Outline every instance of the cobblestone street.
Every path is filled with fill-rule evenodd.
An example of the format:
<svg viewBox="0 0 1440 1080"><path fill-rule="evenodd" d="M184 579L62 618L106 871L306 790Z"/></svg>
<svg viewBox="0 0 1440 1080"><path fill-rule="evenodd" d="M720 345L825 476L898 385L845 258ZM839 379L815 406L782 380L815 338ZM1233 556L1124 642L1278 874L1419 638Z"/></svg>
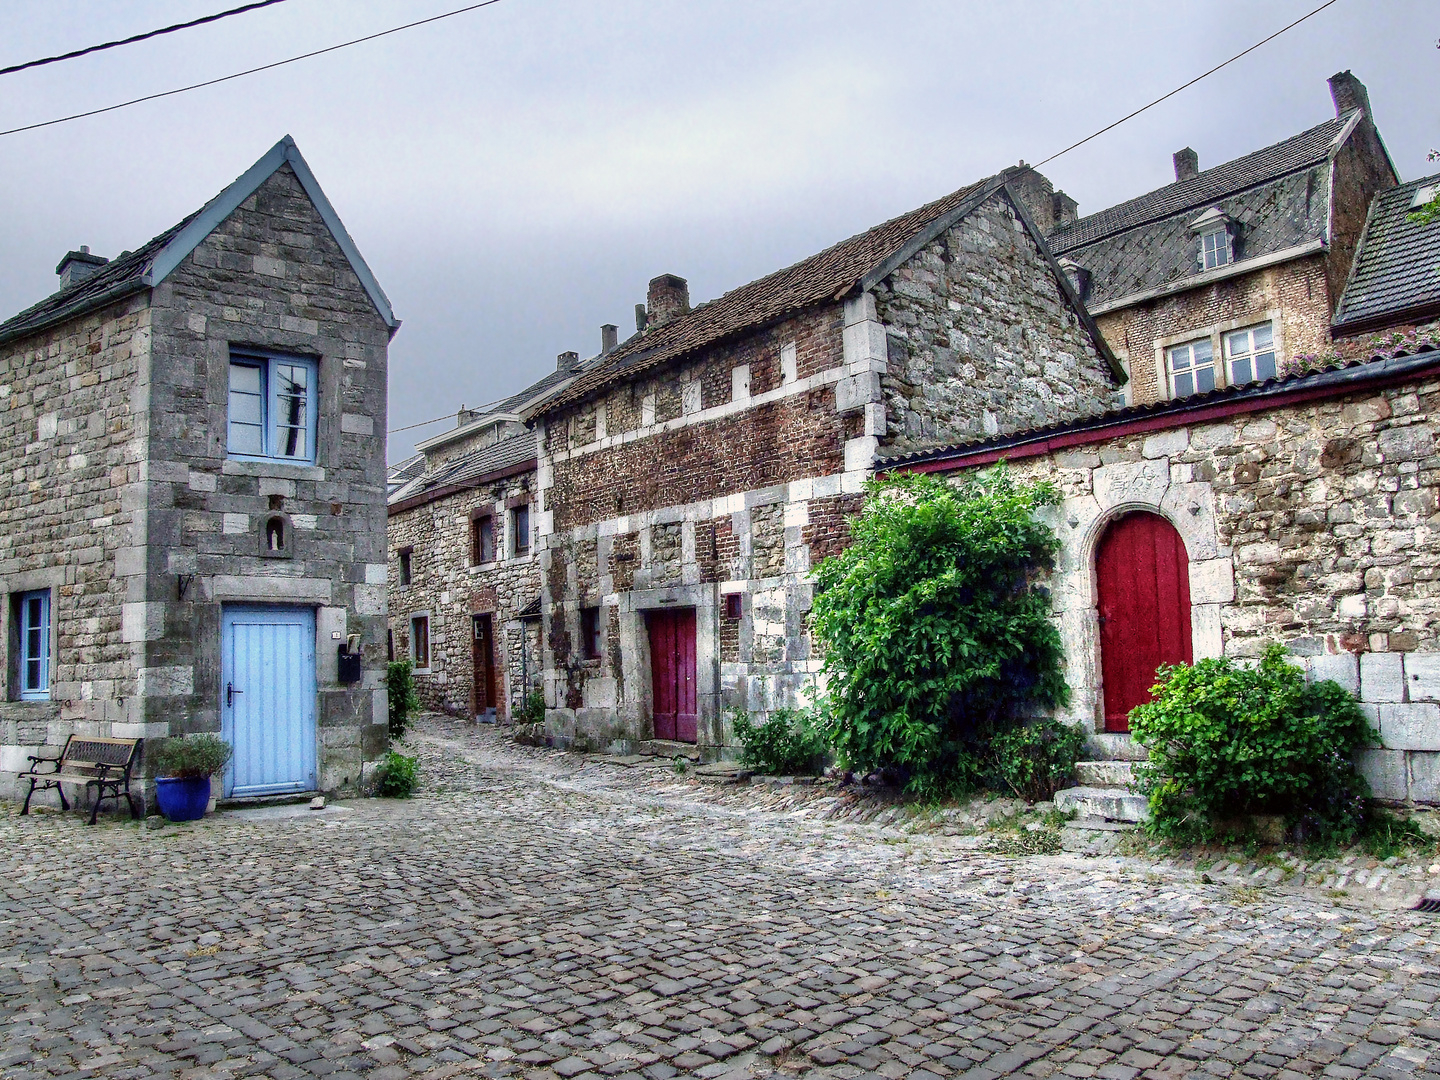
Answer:
<svg viewBox="0 0 1440 1080"><path fill-rule="evenodd" d="M426 719L407 746L421 755L424 789L414 800L225 812L192 825L146 830L116 818L90 830L77 815L3 816L4 910L0 914L0 1076L367 1078L468 1075L551 1077L801 1076L1146 1077L1440 1076L1440 916L1335 898L1320 889L1207 884L1192 870L1119 856L1008 856L982 852L971 839L832 820L777 787L726 788L654 766L629 767L510 744L501 732Z"/></svg>

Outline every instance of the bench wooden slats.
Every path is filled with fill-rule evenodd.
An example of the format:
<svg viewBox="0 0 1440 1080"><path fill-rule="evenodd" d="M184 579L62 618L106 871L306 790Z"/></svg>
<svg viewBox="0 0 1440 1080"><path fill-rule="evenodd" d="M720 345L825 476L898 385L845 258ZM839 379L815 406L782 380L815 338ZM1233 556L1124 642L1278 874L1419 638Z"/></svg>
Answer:
<svg viewBox="0 0 1440 1080"><path fill-rule="evenodd" d="M70 808L61 785L68 784L96 789L89 823L93 825L102 801L108 797L118 802L122 791L134 819L140 818L139 810L130 792L131 771L143 740L77 735L71 734L58 758L29 755L30 769L18 775L18 779L30 779L30 787L20 814L27 814L30 800L38 786L42 790L57 789L64 810Z"/></svg>

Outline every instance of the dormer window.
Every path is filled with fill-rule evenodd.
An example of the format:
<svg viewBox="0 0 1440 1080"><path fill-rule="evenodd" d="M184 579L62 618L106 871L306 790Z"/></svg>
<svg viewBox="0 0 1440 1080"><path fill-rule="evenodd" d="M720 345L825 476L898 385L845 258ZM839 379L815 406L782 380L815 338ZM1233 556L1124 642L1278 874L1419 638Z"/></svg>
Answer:
<svg viewBox="0 0 1440 1080"><path fill-rule="evenodd" d="M1218 207L1214 207L1190 224L1190 230L1198 236L1197 260L1198 270L1202 272L1230 264L1235 260L1234 246L1235 231L1233 219L1221 211Z"/></svg>

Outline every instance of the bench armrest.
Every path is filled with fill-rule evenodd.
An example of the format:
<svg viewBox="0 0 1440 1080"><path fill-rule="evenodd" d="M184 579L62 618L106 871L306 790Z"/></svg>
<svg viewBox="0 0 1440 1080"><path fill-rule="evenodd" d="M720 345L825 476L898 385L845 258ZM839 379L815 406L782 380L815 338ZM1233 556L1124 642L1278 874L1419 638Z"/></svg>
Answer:
<svg viewBox="0 0 1440 1080"><path fill-rule="evenodd" d="M52 767L51 771L58 773L62 758L58 757L54 758L34 755L26 755L31 765L29 771L37 771L39 766L43 764L49 765Z"/></svg>

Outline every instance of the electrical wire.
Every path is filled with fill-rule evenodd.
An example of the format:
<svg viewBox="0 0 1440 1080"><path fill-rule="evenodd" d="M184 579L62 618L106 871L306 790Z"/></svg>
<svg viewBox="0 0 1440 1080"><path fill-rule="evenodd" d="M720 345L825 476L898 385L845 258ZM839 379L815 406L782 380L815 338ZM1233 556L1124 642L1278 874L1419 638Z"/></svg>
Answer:
<svg viewBox="0 0 1440 1080"><path fill-rule="evenodd" d="M1037 169L1124 123L1213 74L1331 6L1339 0L1327 0L1319 6L1293 22L1200 75L1103 128L1039 162L1033 167Z"/></svg>
<svg viewBox="0 0 1440 1080"><path fill-rule="evenodd" d="M185 22L175 24L122 39L95 45L57 55L29 61L0 69L0 76L76 58L94 53L127 45L217 21L226 18L283 2L285 0L258 0L252 3Z"/></svg>
<svg viewBox="0 0 1440 1080"><path fill-rule="evenodd" d="M174 89L146 95L115 104L49 120L0 131L0 137L38 129L110 112L133 105L159 99L218 84L329 53L355 45L493 5L501 0L482 0L480 2L330 46L238 72Z"/></svg>
<svg viewBox="0 0 1440 1080"><path fill-rule="evenodd" d="M457 413L451 412L435 418L393 429L388 429L386 434L392 434L430 425L442 421L455 419ZM474 408L465 410L478 416L483 415L485 411L507 399L496 399L496 400Z"/></svg>

